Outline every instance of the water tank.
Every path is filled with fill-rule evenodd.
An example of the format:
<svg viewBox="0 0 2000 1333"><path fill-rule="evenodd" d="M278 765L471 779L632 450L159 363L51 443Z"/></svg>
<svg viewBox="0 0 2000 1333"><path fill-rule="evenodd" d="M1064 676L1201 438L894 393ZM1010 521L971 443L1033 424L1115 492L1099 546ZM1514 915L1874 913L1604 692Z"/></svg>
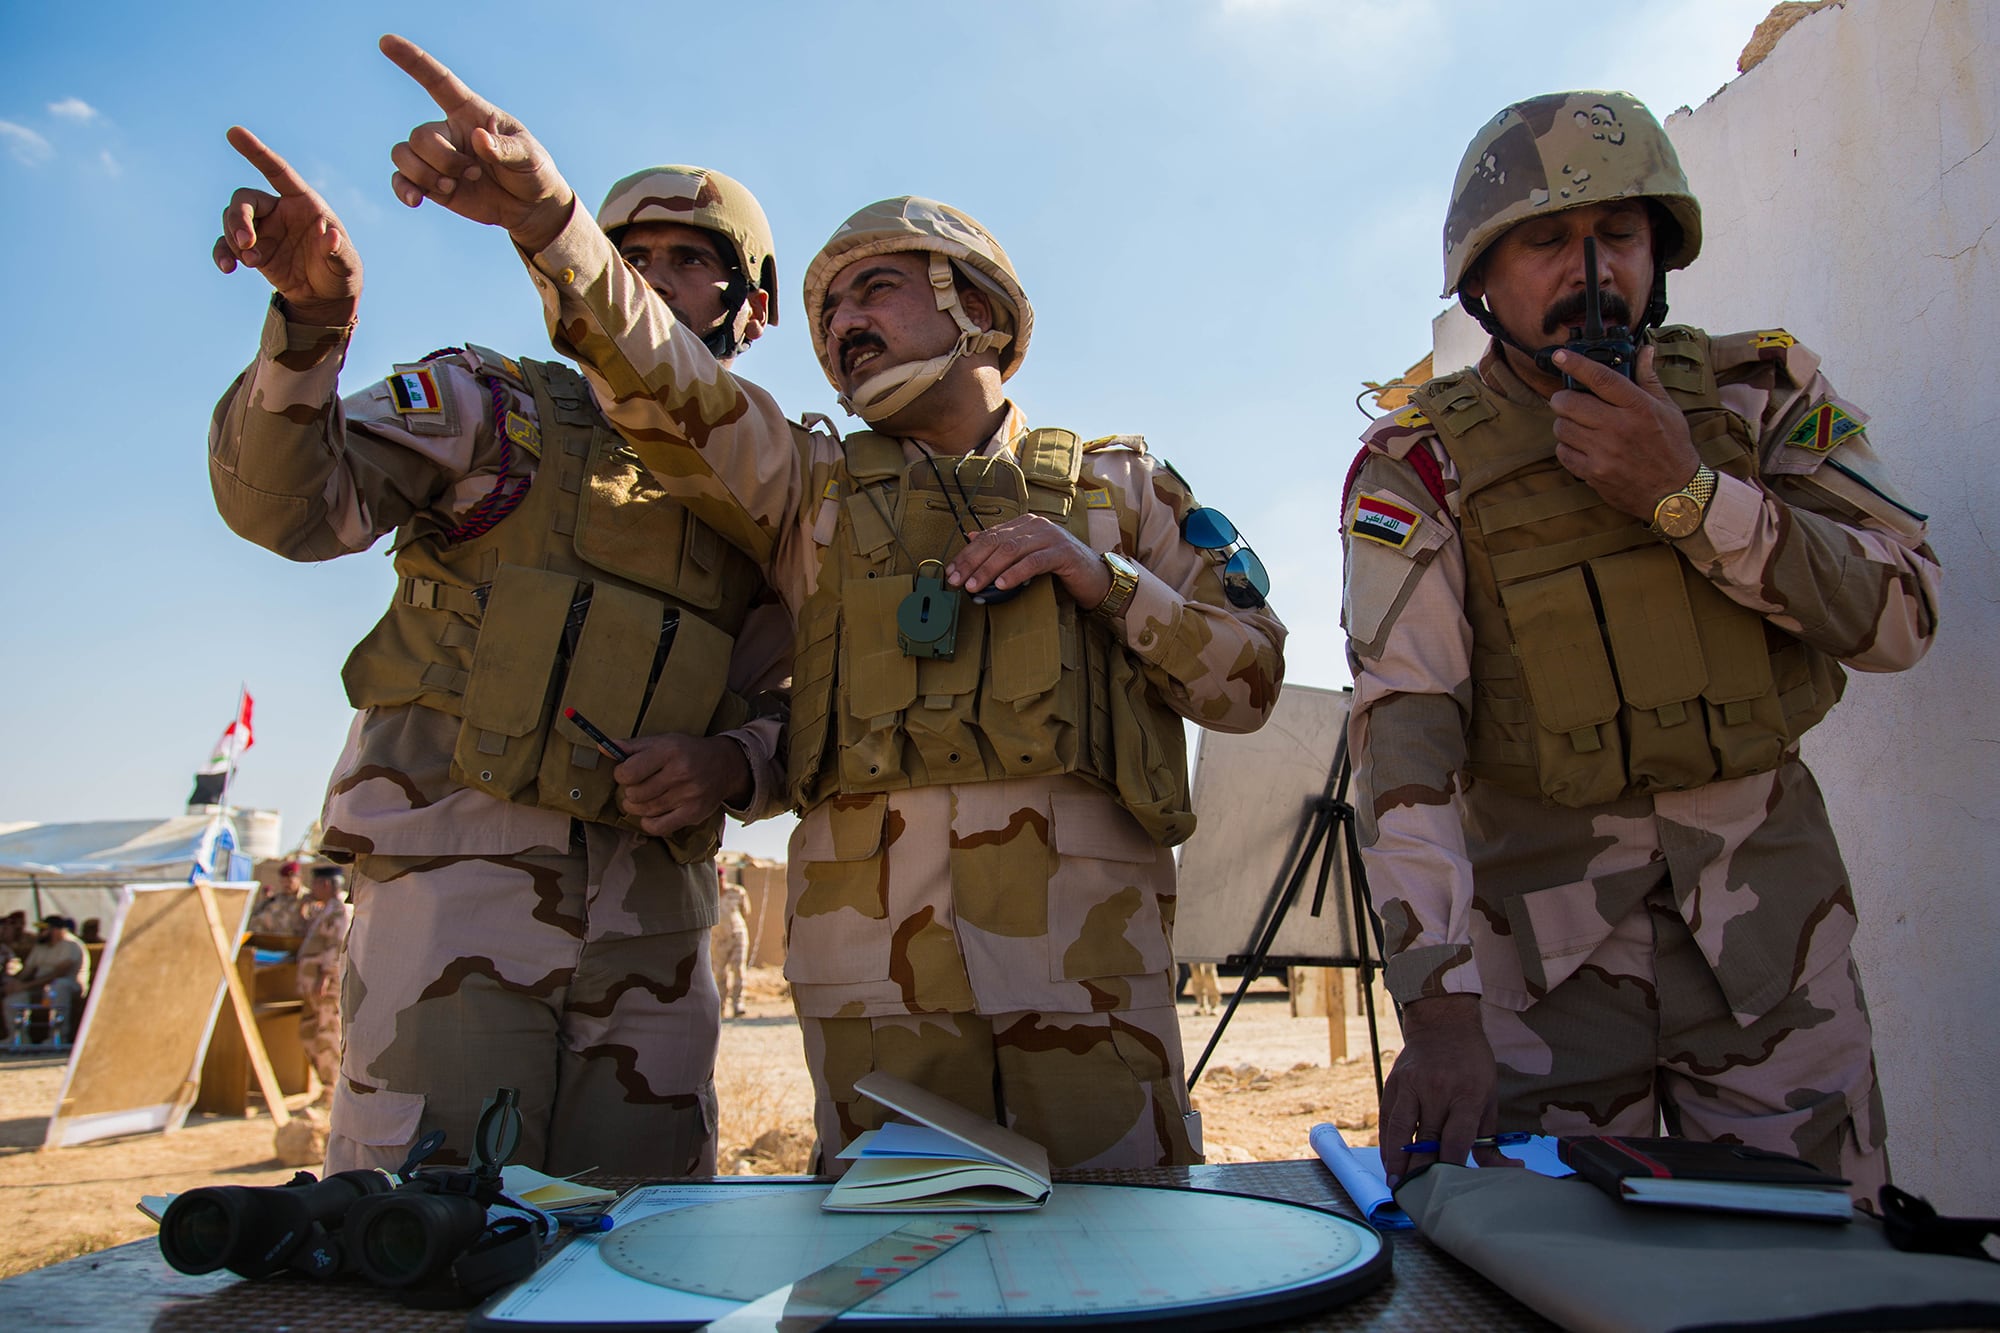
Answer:
<svg viewBox="0 0 2000 1333"><path fill-rule="evenodd" d="M233 816L238 832L238 849L254 862L276 857L281 853L281 812L274 810L238 808Z"/></svg>

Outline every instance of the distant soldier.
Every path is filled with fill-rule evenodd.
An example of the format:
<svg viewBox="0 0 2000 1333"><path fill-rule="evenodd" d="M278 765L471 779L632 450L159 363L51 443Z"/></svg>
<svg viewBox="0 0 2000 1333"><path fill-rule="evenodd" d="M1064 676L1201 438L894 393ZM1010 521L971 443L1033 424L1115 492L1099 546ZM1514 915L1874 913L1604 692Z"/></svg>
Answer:
<svg viewBox="0 0 2000 1333"><path fill-rule="evenodd" d="M4 1030L9 1031L24 1020L27 1009L40 1002L59 1007L65 1012L64 1037L74 1037L83 999L90 983L90 960L84 945L73 937L74 923L69 917L53 915L40 922L35 945L26 956L21 971L4 982L6 1020Z"/></svg>
<svg viewBox="0 0 2000 1333"><path fill-rule="evenodd" d="M720 926L727 938L720 957L723 995L731 1016L742 1016L746 1013L742 998L745 969L749 955L750 934L747 916L748 894L740 880L731 881L725 872L718 872L723 875L720 903L721 921Z"/></svg>
<svg viewBox="0 0 2000 1333"><path fill-rule="evenodd" d="M1898 672L1923 658L1937 629L1939 571L1921 517L1897 499L1861 410L1837 395L1813 353L1780 329L1722 335L1666 323L1666 274L1695 260L1703 218L1663 127L1627 93L1568 91L1511 105L1483 126L1464 154L1444 228L1445 284L1493 338L1476 367L1433 379L1368 431L1345 498L1345 624L1355 692L1350 732L1364 858L1387 939L1387 986L1403 1007L1404 1048L1387 1082L1380 1143L1391 1176L1425 1164L1402 1145L1436 1139L1445 1160L1462 1161L1476 1136L1502 1131L1676 1135L1783 1151L1845 1176L1864 1199L1886 1178L1885 1127L1854 956L1855 901L1818 786L1799 755L1800 738L1841 698L1845 669Z"/></svg>
<svg viewBox="0 0 2000 1333"><path fill-rule="evenodd" d="M337 1082L341 1041L339 984L343 951L351 913L345 898L343 873L337 865L323 864L313 867L310 891L311 911L297 957L297 986L303 1005L299 1037L322 1085L322 1100L330 1101Z"/></svg>
<svg viewBox="0 0 2000 1333"><path fill-rule="evenodd" d="M305 932L306 891L302 883L300 862L292 858L280 866L280 883L276 886L265 886L249 920L249 930L255 933L297 937Z"/></svg>

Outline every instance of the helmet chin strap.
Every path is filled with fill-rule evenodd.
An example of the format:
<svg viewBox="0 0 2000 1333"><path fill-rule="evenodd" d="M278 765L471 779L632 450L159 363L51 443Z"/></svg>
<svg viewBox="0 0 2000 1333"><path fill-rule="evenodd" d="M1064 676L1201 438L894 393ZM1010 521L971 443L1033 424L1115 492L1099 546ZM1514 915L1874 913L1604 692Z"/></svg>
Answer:
<svg viewBox="0 0 2000 1333"><path fill-rule="evenodd" d="M998 329L983 330L970 320L959 300L950 261L942 253L930 253L929 277L938 310L950 314L961 332L950 351L924 361L893 366L861 384L851 393L837 396L842 407L873 426L896 415L942 379L960 357L1005 348L1012 336Z"/></svg>

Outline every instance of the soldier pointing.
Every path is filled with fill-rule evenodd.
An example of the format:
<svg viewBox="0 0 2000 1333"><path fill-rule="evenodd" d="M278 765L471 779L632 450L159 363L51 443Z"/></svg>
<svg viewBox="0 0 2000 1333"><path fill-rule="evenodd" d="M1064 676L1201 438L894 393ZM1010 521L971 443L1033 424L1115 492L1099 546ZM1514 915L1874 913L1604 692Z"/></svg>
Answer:
<svg viewBox="0 0 2000 1333"><path fill-rule="evenodd" d="M798 619L788 787L803 816L789 859L787 969L814 1079L822 1161L881 1117L852 1084L875 1067L910 1078L1040 1140L1061 1167L1195 1161L1172 991L1173 846L1191 834L1182 718L1222 730L1253 730L1267 718L1281 681L1283 627L1265 604L1267 579L1242 537L1131 435L1092 440L1032 423L1003 387L1028 352L1035 315L1007 253L969 214L934 200L904 196L864 207L836 231L806 273L805 316L827 379L869 428L841 438L792 425L764 392L724 371L624 267L530 135L416 49L390 38L384 48L432 92L447 117L395 149L398 193L506 227L530 259L558 347L577 353L633 447L705 521L745 544Z"/></svg>
<svg viewBox="0 0 2000 1333"><path fill-rule="evenodd" d="M342 677L358 715L330 786L322 847L352 864L353 915L344 968L345 1041L330 1114L329 1169L399 1165L412 1141L435 1128L448 1135L441 1160L466 1160L483 1102L500 1085L519 1089L525 1131L515 1160L557 1173L712 1174L715 1157L714 1059L720 1023L707 936L717 917L715 851L723 806L749 818L779 805L778 712L751 703L789 676L789 625L754 566L632 462L573 369L470 345L431 354L342 399L338 379L360 305L363 265L339 219L276 153L239 128L229 138L272 188L238 190L224 214L218 268L254 267L275 289L256 360L217 406L209 448L217 507L236 532L292 560L324 560L363 550L392 531L398 584L391 608L348 658ZM678 166L644 170L614 186L600 215L635 279L673 303L705 354L732 359L775 318L776 270L765 216L744 187L714 171ZM631 756L615 766L561 716L570 707L619 738Z"/></svg>

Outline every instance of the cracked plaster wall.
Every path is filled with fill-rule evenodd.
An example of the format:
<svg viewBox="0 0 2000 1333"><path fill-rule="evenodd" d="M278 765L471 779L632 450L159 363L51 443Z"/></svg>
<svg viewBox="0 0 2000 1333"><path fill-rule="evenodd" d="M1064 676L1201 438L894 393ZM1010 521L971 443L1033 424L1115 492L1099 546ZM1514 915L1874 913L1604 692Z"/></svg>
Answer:
<svg viewBox="0 0 2000 1333"><path fill-rule="evenodd" d="M1944 628L1935 649L1909 674L1851 677L1846 699L1803 747L1826 792L1862 916L1856 949L1876 1026L1878 1063L1888 1110L1892 1165L1899 1182L1951 1212L1991 1215L2000 1192L2000 961L2000 481L2000 148L2000 5L1987 0L1850 0L1804 18L1766 59L1695 110L1678 112L1665 122L1704 211L1705 248L1695 265L1670 281L1671 319L1722 331L1782 326L1820 353L1838 391L1871 414L1870 434L1908 504L1930 515L1932 542L1945 567ZM1472 363L1486 338L1454 305L1434 322L1435 363L1440 370Z"/></svg>

